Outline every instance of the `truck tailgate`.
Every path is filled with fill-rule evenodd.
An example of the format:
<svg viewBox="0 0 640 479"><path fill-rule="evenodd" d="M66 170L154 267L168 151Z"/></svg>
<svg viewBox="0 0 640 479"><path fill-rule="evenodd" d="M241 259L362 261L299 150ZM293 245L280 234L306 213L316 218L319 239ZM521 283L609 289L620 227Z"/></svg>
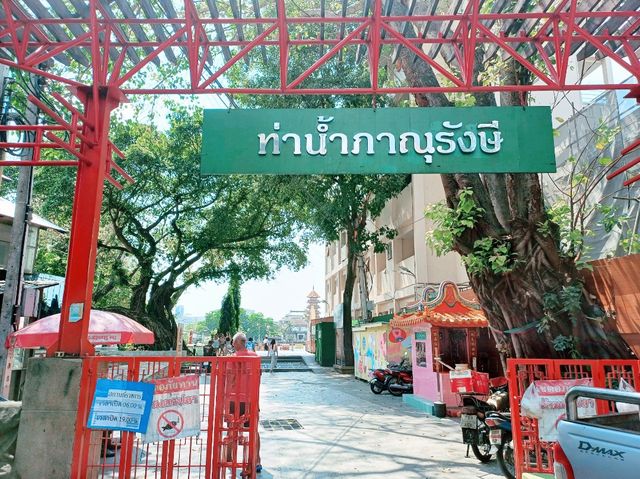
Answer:
<svg viewBox="0 0 640 479"><path fill-rule="evenodd" d="M559 443L571 463L576 479L623 479L640 477L640 434L622 430L576 422L562 421L558 424Z"/></svg>

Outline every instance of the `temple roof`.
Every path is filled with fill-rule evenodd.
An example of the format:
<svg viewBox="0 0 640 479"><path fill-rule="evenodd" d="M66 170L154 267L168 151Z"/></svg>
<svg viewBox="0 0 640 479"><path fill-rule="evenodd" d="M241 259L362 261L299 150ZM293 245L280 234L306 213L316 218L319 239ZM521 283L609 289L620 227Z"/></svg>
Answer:
<svg viewBox="0 0 640 479"><path fill-rule="evenodd" d="M320 296L315 290L315 288L313 288L311 292L307 295L307 298L319 298Z"/></svg>
<svg viewBox="0 0 640 479"><path fill-rule="evenodd" d="M412 313L395 315L390 323L390 327L414 326L421 323L427 323L447 327L487 327L488 323L486 317L480 308L480 304L462 298L456 284L452 282L442 282L437 295L432 301L421 301L419 310Z"/></svg>

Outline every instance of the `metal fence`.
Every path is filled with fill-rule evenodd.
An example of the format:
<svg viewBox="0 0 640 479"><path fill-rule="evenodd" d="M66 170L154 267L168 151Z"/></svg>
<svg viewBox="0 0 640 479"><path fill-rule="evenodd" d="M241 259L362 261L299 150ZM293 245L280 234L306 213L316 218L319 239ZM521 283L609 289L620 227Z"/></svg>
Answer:
<svg viewBox="0 0 640 479"><path fill-rule="evenodd" d="M109 478L200 479L255 478L259 448L258 427L260 371L260 359L255 357L200 357L196 359L185 357L89 357L83 364L79 411L77 419L72 470L72 479L96 479ZM150 382L157 379L196 374L199 378L199 388L201 431L199 435L180 439L144 444L140 434L116 431L112 432L86 428L97 380L101 378L118 380Z"/></svg>
<svg viewBox="0 0 640 479"><path fill-rule="evenodd" d="M594 387L617 388L618 382L623 378L637 390L640 383L640 360L558 360L511 359L508 362L508 375L510 391L510 402L517 477L521 478L525 472L553 474L553 443L540 440L537 420L521 415L520 404L524 392L533 381L542 380L573 379L591 378ZM601 414L612 410L612 404L605 401L596 401L597 412Z"/></svg>

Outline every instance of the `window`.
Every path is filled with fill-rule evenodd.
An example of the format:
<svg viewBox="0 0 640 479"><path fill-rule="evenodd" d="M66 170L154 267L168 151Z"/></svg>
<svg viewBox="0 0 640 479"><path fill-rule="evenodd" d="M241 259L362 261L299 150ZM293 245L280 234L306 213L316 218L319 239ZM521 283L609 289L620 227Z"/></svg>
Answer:
<svg viewBox="0 0 640 479"><path fill-rule="evenodd" d="M419 367L426 367L427 363L426 362L426 346L425 342L421 341L416 341L416 365Z"/></svg>

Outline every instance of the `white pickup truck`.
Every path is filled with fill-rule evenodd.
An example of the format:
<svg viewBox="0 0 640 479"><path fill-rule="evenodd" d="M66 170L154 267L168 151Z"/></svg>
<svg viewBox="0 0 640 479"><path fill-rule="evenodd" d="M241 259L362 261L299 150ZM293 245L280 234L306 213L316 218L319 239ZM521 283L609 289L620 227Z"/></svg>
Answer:
<svg viewBox="0 0 640 479"><path fill-rule="evenodd" d="M607 389L580 386L572 388L565 396L567 414L565 420L560 421L557 428L559 437L554 450L555 461L554 468L555 479L625 479L640 478L640 410L633 408L633 412L615 412L604 415L580 418L578 414L578 398L589 398L627 404L640 405L640 394Z"/></svg>

